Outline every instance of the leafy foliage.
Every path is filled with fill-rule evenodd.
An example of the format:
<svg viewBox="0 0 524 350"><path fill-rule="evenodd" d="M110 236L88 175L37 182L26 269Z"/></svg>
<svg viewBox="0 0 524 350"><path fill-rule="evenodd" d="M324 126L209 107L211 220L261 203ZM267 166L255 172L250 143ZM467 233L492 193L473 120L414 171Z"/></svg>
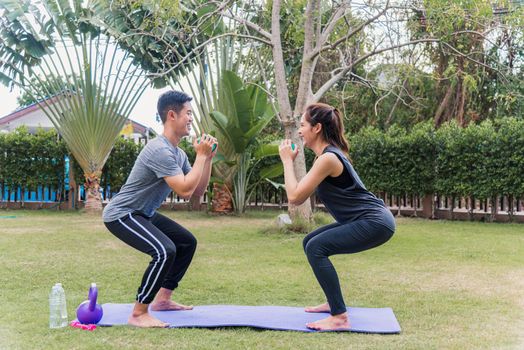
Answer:
<svg viewBox="0 0 524 350"><path fill-rule="evenodd" d="M19 187L29 190L35 190L39 185L59 189L63 186L65 179L65 157L70 155L63 139L59 137L55 130L45 131L41 129L34 134L30 134L25 127L20 127L8 134L0 133L0 183L11 188ZM118 138L103 169L104 175L101 179L101 187L110 187L111 192L118 192L126 180L142 147L140 144L136 144L130 139ZM76 162L72 162L76 183L81 186L85 181L82 170Z"/></svg>
<svg viewBox="0 0 524 350"><path fill-rule="evenodd" d="M209 114L218 131L217 137L223 149L221 154L233 173L234 204L235 210L239 213L243 213L253 187L249 185L255 159L252 155L257 143L257 138L264 128L275 116L274 111L266 93L257 85L245 85L241 79L232 71L224 70L221 74L222 78L219 83L218 89L220 97L218 106L218 110L213 111ZM258 148L258 158L278 154L277 148ZM270 178L280 175L279 168L261 169L266 178Z"/></svg>
<svg viewBox="0 0 524 350"><path fill-rule="evenodd" d="M22 0L0 2L0 8L4 15L0 20L0 63L1 81L8 85L15 85L33 97L61 135L75 159L81 167L87 180L88 198L86 208L96 210L102 209L98 188L101 171L114 143L130 112L147 86L148 81L128 52L124 53L112 39L103 33L103 27L86 20L95 16L92 7L80 0L43 0L35 2Z"/></svg>
<svg viewBox="0 0 524 350"><path fill-rule="evenodd" d="M135 161L143 147L141 144L136 144L133 140L122 138L118 138L103 168L100 186L109 190L113 193L117 193L124 184L135 162ZM82 171L78 164L74 161L74 172L76 184L82 185L85 181Z"/></svg>
<svg viewBox="0 0 524 350"><path fill-rule="evenodd" d="M398 128L391 128L386 133L373 127L365 128L351 138L351 148L350 153L356 169L368 188L375 192L385 191L392 194L413 193L419 194L436 193L451 196L472 196L478 199L488 199L496 195L511 195L517 197L524 195L524 178L521 173L524 168L524 121L514 118L506 118L496 122L486 121L463 128L455 122L446 123L437 131L427 122L416 125L412 131L408 133Z"/></svg>
<svg viewBox="0 0 524 350"><path fill-rule="evenodd" d="M57 78L62 80L58 85L56 81L49 81L44 78L40 77L33 77L29 79L31 88L30 90L22 90L20 96L17 98L18 106L23 107L40 102L40 100L38 97L42 96L46 97L50 97L61 94L65 91L76 92L74 84L70 82L74 79L70 76L65 79Z"/></svg>
<svg viewBox="0 0 524 350"><path fill-rule="evenodd" d="M21 127L10 133L6 134L0 133L0 183L12 189L19 187L26 190L35 190L39 185L48 186L57 189L61 189L64 183L64 173L65 157L67 154L67 149L64 142L59 140L55 130L47 131L40 130L34 135L30 134L25 127Z"/></svg>

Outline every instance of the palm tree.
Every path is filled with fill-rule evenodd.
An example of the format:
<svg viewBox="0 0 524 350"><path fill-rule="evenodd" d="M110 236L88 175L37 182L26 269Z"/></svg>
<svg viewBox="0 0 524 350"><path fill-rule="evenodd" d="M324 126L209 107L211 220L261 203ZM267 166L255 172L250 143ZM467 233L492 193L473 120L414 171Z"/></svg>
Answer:
<svg viewBox="0 0 524 350"><path fill-rule="evenodd" d="M10 86L15 86L31 94L63 138L72 154L83 170L86 181L86 209L97 211L103 208L99 188L101 171L128 116L147 86L148 80L128 52L123 51L116 42L102 32L103 28L98 27L85 20L94 16L92 9L79 0L43 0L39 1L17 0L0 2L1 17L0 22L0 82Z"/></svg>

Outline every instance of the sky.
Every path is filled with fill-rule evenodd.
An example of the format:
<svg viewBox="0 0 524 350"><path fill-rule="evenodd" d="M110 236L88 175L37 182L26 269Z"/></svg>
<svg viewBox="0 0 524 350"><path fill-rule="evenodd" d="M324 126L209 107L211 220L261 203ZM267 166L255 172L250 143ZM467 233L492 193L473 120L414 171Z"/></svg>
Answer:
<svg viewBox="0 0 524 350"><path fill-rule="evenodd" d="M129 118L139 123L152 128L158 133L162 131L162 127L161 122L156 122L156 103L159 97L164 91L169 90L169 88L157 89L148 88L144 93L131 113ZM19 96L19 92L17 90L10 92L8 88L0 84L0 118L12 112L18 107L17 98Z"/></svg>

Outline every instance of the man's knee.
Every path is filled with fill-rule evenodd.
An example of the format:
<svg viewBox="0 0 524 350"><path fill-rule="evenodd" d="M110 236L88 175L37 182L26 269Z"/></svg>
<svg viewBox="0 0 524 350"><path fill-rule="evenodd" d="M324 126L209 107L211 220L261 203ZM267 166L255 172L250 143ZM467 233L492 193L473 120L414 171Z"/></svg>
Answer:
<svg viewBox="0 0 524 350"><path fill-rule="evenodd" d="M190 250L195 251L198 243L196 237L192 234L189 231L183 244L185 250Z"/></svg>
<svg viewBox="0 0 524 350"><path fill-rule="evenodd" d="M164 251L165 256L165 259L169 261L174 261L177 251L176 246L173 244L168 244L164 245L164 247L165 253Z"/></svg>

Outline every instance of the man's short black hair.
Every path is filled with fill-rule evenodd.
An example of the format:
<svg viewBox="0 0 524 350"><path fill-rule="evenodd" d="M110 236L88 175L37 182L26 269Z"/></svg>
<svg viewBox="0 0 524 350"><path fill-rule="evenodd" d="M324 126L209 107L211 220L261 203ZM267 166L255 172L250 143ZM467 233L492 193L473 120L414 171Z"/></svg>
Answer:
<svg viewBox="0 0 524 350"><path fill-rule="evenodd" d="M183 105L187 102L191 102L193 98L183 92L171 90L162 94L159 98L157 104L157 112L160 117L163 124L165 123L167 116L168 110L174 110L177 114L183 109Z"/></svg>

